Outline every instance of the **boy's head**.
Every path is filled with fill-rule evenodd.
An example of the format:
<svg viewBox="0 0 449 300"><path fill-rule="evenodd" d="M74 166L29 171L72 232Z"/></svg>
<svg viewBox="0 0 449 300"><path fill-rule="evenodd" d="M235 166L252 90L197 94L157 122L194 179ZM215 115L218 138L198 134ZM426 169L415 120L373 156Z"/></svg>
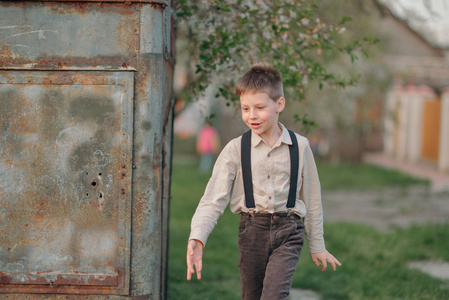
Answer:
<svg viewBox="0 0 449 300"><path fill-rule="evenodd" d="M255 133L259 135L271 146L277 141L282 132L278 124L279 113L285 108L285 100L283 96L283 91L280 73L272 67L267 64L259 64L253 66L242 78L236 85L236 92L240 99L240 103L242 115L242 119L249 128Z"/></svg>
<svg viewBox="0 0 449 300"><path fill-rule="evenodd" d="M236 93L239 97L246 93L266 93L273 101L277 101L279 98L284 96L282 82L280 73L274 68L267 63L254 64L249 71L237 82L236 87Z"/></svg>

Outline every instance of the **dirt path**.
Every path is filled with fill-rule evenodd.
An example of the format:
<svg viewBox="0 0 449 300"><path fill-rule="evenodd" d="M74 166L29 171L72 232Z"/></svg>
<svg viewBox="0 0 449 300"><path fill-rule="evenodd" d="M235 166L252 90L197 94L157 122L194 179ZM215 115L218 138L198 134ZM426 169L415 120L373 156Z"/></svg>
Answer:
<svg viewBox="0 0 449 300"><path fill-rule="evenodd" d="M437 223L445 223L449 222L449 193L446 192L440 193L431 192L429 188L424 186L414 186L416 187L390 189L375 191L346 191L328 192L324 191L322 196L324 209L324 218L326 222L354 222L366 224L374 227L380 230L387 230L395 227L406 228L414 224Z"/></svg>

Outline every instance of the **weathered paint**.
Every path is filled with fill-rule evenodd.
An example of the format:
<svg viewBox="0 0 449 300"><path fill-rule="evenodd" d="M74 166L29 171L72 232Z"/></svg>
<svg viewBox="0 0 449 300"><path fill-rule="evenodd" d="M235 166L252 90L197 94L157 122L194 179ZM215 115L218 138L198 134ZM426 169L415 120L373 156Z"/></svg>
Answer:
<svg viewBox="0 0 449 300"><path fill-rule="evenodd" d="M162 20L162 10L155 10L150 7L143 7L142 12L140 58L139 64L140 72L136 74L135 97L135 128L143 129L135 132L134 159L136 166L142 166L135 169L133 180L134 191L133 196L133 210L136 214L133 220L133 232L132 267L135 271L131 279L131 288L133 295L144 294L151 294L154 299L158 299L160 281L161 225L158 221L161 217L161 192L162 188L161 181L162 172L161 163L161 154L162 126L157 126L162 123L162 101L154 101L162 98L164 80L163 57L162 52L164 48L155 45L162 43L163 28L161 22L155 24L154 20ZM148 203L154 203L150 207Z"/></svg>
<svg viewBox="0 0 449 300"><path fill-rule="evenodd" d="M100 3L84 3L80 4L64 3L42 5L42 3L22 2L7 2L1 1L0 6L0 66L12 69L38 69L101 70L136 70L139 39L139 13L137 5L127 5L123 3Z"/></svg>
<svg viewBox="0 0 449 300"><path fill-rule="evenodd" d="M173 10L169 1L86 1L0 2L0 167L0 299L165 299L167 235L173 101L171 87L173 64Z"/></svg>
<svg viewBox="0 0 449 300"><path fill-rule="evenodd" d="M132 160L133 73L121 72L104 73L98 72L23 72L0 71L0 184L2 196L0 200L1 209L0 218L0 275L0 291L14 291L17 285L43 285L42 291L52 289L55 285L88 286L92 285L109 286L116 292L127 293L130 229L131 216L130 209Z"/></svg>
<svg viewBox="0 0 449 300"><path fill-rule="evenodd" d="M164 143L162 153L163 180L162 184L162 218L161 227L162 237L161 246L162 244L161 253L161 282L160 286L161 290L161 299L166 299L168 284L167 285L168 275L168 261L169 219L170 197L170 181L166 179L171 178L172 163L172 155L171 151L173 144L173 132L174 110L175 98L173 97L170 102L170 105L164 105L163 141ZM171 62L165 61L166 66L164 70L167 70L166 75L166 82L170 82L173 77L173 69L170 68ZM165 87L166 89L165 94L171 94L171 88L166 83Z"/></svg>

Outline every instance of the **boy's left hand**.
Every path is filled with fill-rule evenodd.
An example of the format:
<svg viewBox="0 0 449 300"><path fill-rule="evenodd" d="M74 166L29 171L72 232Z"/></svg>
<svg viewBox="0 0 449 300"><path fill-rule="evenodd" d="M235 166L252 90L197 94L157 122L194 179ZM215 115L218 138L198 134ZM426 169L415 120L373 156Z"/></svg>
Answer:
<svg viewBox="0 0 449 300"><path fill-rule="evenodd" d="M327 269L327 265L328 261L331 264L334 271L336 270L336 265L341 266L341 263L331 254L326 250L323 251L318 253L312 253L311 256L312 260L317 267L323 266L322 271L324 271Z"/></svg>

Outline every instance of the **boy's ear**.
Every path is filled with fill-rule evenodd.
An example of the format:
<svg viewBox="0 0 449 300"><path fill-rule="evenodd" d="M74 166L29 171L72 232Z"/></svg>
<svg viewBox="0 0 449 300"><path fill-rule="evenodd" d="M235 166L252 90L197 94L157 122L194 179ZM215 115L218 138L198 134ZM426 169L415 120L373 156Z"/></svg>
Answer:
<svg viewBox="0 0 449 300"><path fill-rule="evenodd" d="M279 113L283 111L285 107L285 99L284 97L280 97L277 102L278 106L277 111L277 113Z"/></svg>

